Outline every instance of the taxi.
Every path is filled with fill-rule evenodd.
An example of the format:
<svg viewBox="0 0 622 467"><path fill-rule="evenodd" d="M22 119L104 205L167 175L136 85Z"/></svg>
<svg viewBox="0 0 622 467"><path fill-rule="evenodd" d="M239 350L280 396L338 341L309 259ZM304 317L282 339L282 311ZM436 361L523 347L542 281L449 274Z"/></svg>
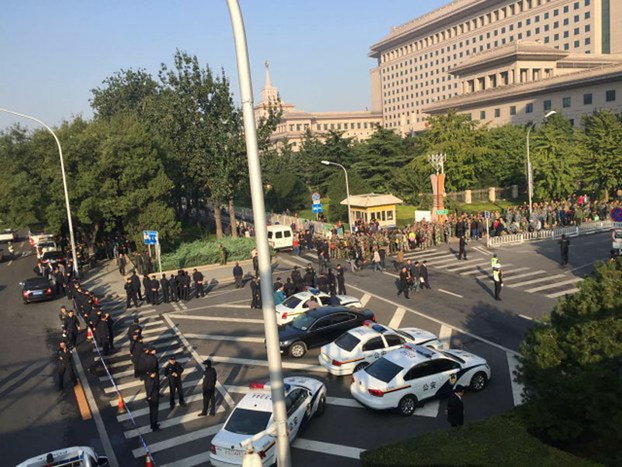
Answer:
<svg viewBox="0 0 622 467"><path fill-rule="evenodd" d="M246 451L240 443L254 437L252 444L255 453L259 455L262 461L262 465L272 465L276 463L276 435L270 434L273 423L272 408L272 401L269 383L255 382L250 385L251 391L239 402L227 419L223 427L212 440L210 448L210 459L211 465L218 467L237 465L242 465ZM314 415L320 416L324 413L326 402L326 386L320 381L306 377L285 377L284 381L288 431L290 443L294 440L301 429ZM267 432L262 437L261 432Z"/></svg>
<svg viewBox="0 0 622 467"><path fill-rule="evenodd" d="M276 306L277 325L283 325L289 323L299 316L309 311L309 302L313 297L319 306L344 306L350 308L363 308L362 303L356 297L345 295L337 295L331 299L330 295L315 288L308 287L307 290L292 295Z"/></svg>
<svg viewBox="0 0 622 467"><path fill-rule="evenodd" d="M486 360L468 352L456 349L438 350L418 345L406 344L403 347L388 353L365 368L353 374L350 389L352 395L358 402L367 407L379 410L397 409L400 414L405 416L412 415L421 401L451 392L456 385L462 385L475 392L483 390L491 376L491 370Z"/></svg>
<svg viewBox="0 0 622 467"><path fill-rule="evenodd" d="M443 347L437 336L430 332L417 328L408 328L394 329L368 320L364 325L350 330L343 334L333 342L323 346L318 358L320 364L332 374L338 376L348 375L361 370L387 353L408 343L439 348Z"/></svg>

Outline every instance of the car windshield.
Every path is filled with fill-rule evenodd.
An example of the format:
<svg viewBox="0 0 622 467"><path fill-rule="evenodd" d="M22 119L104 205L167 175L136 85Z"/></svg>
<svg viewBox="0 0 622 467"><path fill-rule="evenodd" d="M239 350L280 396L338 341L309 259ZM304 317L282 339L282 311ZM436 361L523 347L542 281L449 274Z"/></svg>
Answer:
<svg viewBox="0 0 622 467"><path fill-rule="evenodd" d="M386 383L390 382L403 368L400 366L384 358L381 358L367 367L364 371L375 378Z"/></svg>
<svg viewBox="0 0 622 467"><path fill-rule="evenodd" d="M295 296L290 296L284 301L280 304L290 309L294 309L300 304L301 300L301 299Z"/></svg>
<svg viewBox="0 0 622 467"><path fill-rule="evenodd" d="M55 247L55 244L52 242L41 242L36 245L40 248L46 248Z"/></svg>
<svg viewBox="0 0 622 467"><path fill-rule="evenodd" d="M310 316L306 314L303 314L295 319L291 324L294 328L305 331L306 330L310 328L311 326L316 320L315 318Z"/></svg>
<svg viewBox="0 0 622 467"><path fill-rule="evenodd" d="M267 412L248 410L249 409L236 408L231 415L224 429L230 432L243 435L254 435L266 429L271 416L271 412Z"/></svg>
<svg viewBox="0 0 622 467"><path fill-rule="evenodd" d="M346 332L339 337L335 340L335 344L342 349L347 351L351 351L353 349L359 344L360 340L348 332Z"/></svg>

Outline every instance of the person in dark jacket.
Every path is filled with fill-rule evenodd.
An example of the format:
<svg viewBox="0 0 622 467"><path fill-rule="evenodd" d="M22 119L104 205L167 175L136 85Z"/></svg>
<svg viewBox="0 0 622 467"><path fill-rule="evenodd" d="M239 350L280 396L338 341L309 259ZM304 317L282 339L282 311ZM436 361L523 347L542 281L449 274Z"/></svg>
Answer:
<svg viewBox="0 0 622 467"><path fill-rule="evenodd" d="M119 271L122 276L125 276L126 272L125 270L126 268L127 261L124 255L125 254L120 253L118 259L118 265Z"/></svg>
<svg viewBox="0 0 622 467"><path fill-rule="evenodd" d="M295 266L291 274L291 278L293 283L295 287L295 294L304 290L304 281L299 269L298 266Z"/></svg>
<svg viewBox="0 0 622 467"><path fill-rule="evenodd" d="M195 268L193 271L192 278L195 284L195 297L203 297L205 296L204 285L204 275L199 271Z"/></svg>
<svg viewBox="0 0 622 467"><path fill-rule="evenodd" d="M259 277L255 276L252 280L250 286L252 297L251 306L250 304L251 309L257 309L261 308L261 299L260 284Z"/></svg>
<svg viewBox="0 0 622 467"><path fill-rule="evenodd" d="M154 305L158 305L159 303L159 292L160 284L155 275L154 275L152 276L151 277L150 284L150 288L152 304Z"/></svg>
<svg viewBox="0 0 622 467"><path fill-rule="evenodd" d="M336 268L336 276L338 288L338 294L340 295L344 295L346 294L344 269L343 268L339 263Z"/></svg>
<svg viewBox="0 0 622 467"><path fill-rule="evenodd" d="M140 301L143 301L143 298L141 290L141 282L139 277L136 273L136 271L133 271L132 275L130 276L131 282L134 288L135 292L137 296Z"/></svg>
<svg viewBox="0 0 622 467"><path fill-rule="evenodd" d="M142 357L140 362L140 366L139 370L144 374L150 374L154 372L159 373L159 362L157 356L157 352L155 347L151 346L148 350Z"/></svg>
<svg viewBox="0 0 622 467"><path fill-rule="evenodd" d="M147 274L143 275L142 283L145 293L146 302L150 304L153 303L151 296L151 280Z"/></svg>
<svg viewBox="0 0 622 467"><path fill-rule="evenodd" d="M202 362L205 366L202 385L203 399L203 410L197 416L206 416L210 407L209 413L211 416L215 415L215 392L217 380L217 372L212 366L212 361L209 359Z"/></svg>
<svg viewBox="0 0 622 467"><path fill-rule="evenodd" d="M126 307L127 309L131 308L131 302L133 302L135 307L138 308L138 304L136 290L131 278L127 278L124 288L126 292Z"/></svg>
<svg viewBox="0 0 622 467"><path fill-rule="evenodd" d="M65 380L68 379L71 381L72 385L75 385L77 381L71 358L71 353L64 341L60 341L56 354L57 362L58 389L63 391Z"/></svg>
<svg viewBox="0 0 622 467"><path fill-rule="evenodd" d="M102 348L102 352L104 356L109 355L110 349L110 334L108 325L106 321L105 317L102 317L95 326L94 331L96 341L98 345Z"/></svg>
<svg viewBox="0 0 622 467"><path fill-rule="evenodd" d="M181 378L184 369L181 364L177 362L174 355L170 356L168 364L163 372L167 378L169 384L170 398L170 407L172 410L175 406L175 393L178 393L179 402L181 406L185 406L186 404L184 400Z"/></svg>
<svg viewBox="0 0 622 467"><path fill-rule="evenodd" d="M163 301L165 303L169 303L170 301L170 286L169 281L166 277L166 274L162 274L160 281L161 291L162 289Z"/></svg>
<svg viewBox="0 0 622 467"><path fill-rule="evenodd" d="M69 342L69 349L73 348L76 344L77 336L81 328L78 319L75 315L75 311L71 309L67 311L67 315L64 320L63 327L67 335Z"/></svg>
<svg viewBox="0 0 622 467"><path fill-rule="evenodd" d="M291 278L287 277L285 285L284 283L284 290L287 298L295 293L295 285L292 283Z"/></svg>
<svg viewBox="0 0 622 467"><path fill-rule="evenodd" d="M179 298L178 295L178 280L175 274L171 274L171 276L169 280L169 286L171 301L176 302L177 302Z"/></svg>
<svg viewBox="0 0 622 467"><path fill-rule="evenodd" d="M127 335L130 340L130 347L131 345L131 341L133 340L133 336L136 334L141 335L142 333L142 328L139 323L139 319L138 318L134 318L133 322L128 328Z"/></svg>
<svg viewBox="0 0 622 467"><path fill-rule="evenodd" d="M405 265L399 273L399 286L397 296L400 296L403 292L406 299L409 299L409 283L408 281L409 277L409 273Z"/></svg>
<svg viewBox="0 0 622 467"><path fill-rule="evenodd" d="M425 259L421 264L419 274L420 272L420 285L422 289L431 289L428 273L427 262Z"/></svg>
<svg viewBox="0 0 622 467"><path fill-rule="evenodd" d="M114 321L111 316L109 312L103 312L103 317L105 321L108 326L109 334L109 343L110 349L114 349Z"/></svg>
<svg viewBox="0 0 622 467"><path fill-rule="evenodd" d="M235 284L235 288L241 288L243 285L243 270L241 266L240 267L239 262L236 262L234 267L233 269L233 273Z"/></svg>
<svg viewBox="0 0 622 467"><path fill-rule="evenodd" d="M568 264L569 258L569 246L570 242L566 235L567 234L562 234L561 238L558 242L560 246L561 258L561 265L564 266Z"/></svg>
<svg viewBox="0 0 622 467"><path fill-rule="evenodd" d="M158 423L159 401L159 376L157 372L151 372L145 380L146 399L149 407L150 421L150 426L153 431L158 431L160 426Z"/></svg>
<svg viewBox="0 0 622 467"><path fill-rule="evenodd" d="M464 423L464 405L462 400L465 390L464 386L458 385L450 395L448 399L447 408L447 420L451 425L453 427L461 427Z"/></svg>
<svg viewBox="0 0 622 467"><path fill-rule="evenodd" d="M134 377L143 379L140 373L140 365L144 351L144 345L142 336L139 334L134 334L132 337L133 339L130 344L130 348L131 358L134 368Z"/></svg>
<svg viewBox="0 0 622 467"><path fill-rule="evenodd" d="M462 259L467 260L466 243L466 239L464 235L461 235L459 241L459 249L458 260Z"/></svg>

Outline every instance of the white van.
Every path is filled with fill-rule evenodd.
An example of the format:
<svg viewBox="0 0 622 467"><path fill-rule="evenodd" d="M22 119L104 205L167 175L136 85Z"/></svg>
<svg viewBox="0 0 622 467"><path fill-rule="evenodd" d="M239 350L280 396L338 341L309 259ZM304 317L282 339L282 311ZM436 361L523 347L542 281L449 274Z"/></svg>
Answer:
<svg viewBox="0 0 622 467"><path fill-rule="evenodd" d="M293 232L291 227L283 225L271 225L267 227L268 235L268 241L270 246L275 250L289 249L293 249Z"/></svg>
<svg viewBox="0 0 622 467"><path fill-rule="evenodd" d="M56 467L90 467L107 466L109 465L107 457L98 455L93 448L84 446L76 446L55 451L35 457L21 463L16 467L46 467L52 465Z"/></svg>

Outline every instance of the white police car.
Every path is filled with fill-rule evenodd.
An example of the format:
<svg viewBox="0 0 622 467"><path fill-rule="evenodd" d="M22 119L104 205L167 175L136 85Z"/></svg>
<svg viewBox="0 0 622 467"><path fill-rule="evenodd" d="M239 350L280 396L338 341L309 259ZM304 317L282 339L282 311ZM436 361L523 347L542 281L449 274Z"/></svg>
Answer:
<svg viewBox="0 0 622 467"><path fill-rule="evenodd" d="M75 446L42 454L22 462L16 467L47 467L52 465L56 467L89 467L106 466L110 465L106 456L99 456L92 447L82 446Z"/></svg>
<svg viewBox="0 0 622 467"><path fill-rule="evenodd" d="M479 391L483 389L491 377L491 370L485 359L464 351L455 349L443 350L435 350L427 347L405 344L403 347L388 353L365 368L353 374L350 389L352 396L363 405L373 409L397 409L403 416L412 415L420 401L448 393L457 385L468 386L473 391Z"/></svg>
<svg viewBox="0 0 622 467"><path fill-rule="evenodd" d="M242 465L243 460L246 450L241 447L240 443L269 428L273 423L272 410L272 400L268 383L251 383L251 390L237 405L229 416L224 425L212 440L210 448L210 463L215 466L223 466ZM284 377L288 429L290 442L295 438L300 430L310 419L314 415L321 416L324 412L326 401L326 387L322 382L315 379L304 377ZM252 443L254 450L261 457L263 465L273 465L276 461L276 439L274 435L267 434Z"/></svg>
<svg viewBox="0 0 622 467"><path fill-rule="evenodd" d="M320 364L332 374L337 376L348 375L360 370L387 353L400 347L406 343L429 346L436 348L444 347L437 336L430 332L416 328L394 329L369 321L362 326L349 330L331 343L324 345L318 358Z"/></svg>
<svg viewBox="0 0 622 467"><path fill-rule="evenodd" d="M277 325L282 325L290 322L300 315L306 313L309 309L309 301L314 297L319 306L325 306L329 305L338 306L343 306L353 308L363 308L362 303L356 297L345 295L336 295L331 303L331 297L330 295L315 288L308 287L306 291L300 292L292 295L276 306Z"/></svg>

